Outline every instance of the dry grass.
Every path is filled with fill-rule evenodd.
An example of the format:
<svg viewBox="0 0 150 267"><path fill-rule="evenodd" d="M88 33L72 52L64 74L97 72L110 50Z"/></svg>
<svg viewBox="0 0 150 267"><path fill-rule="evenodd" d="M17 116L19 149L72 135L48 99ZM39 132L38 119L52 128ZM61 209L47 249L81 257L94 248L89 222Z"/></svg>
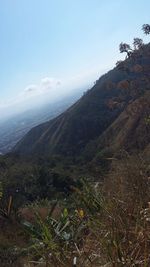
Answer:
<svg viewBox="0 0 150 267"><path fill-rule="evenodd" d="M76 189L70 201L63 206L68 209L68 214L62 213L63 209L56 206L54 212L49 219L53 217L57 222L55 226L51 224L51 220L47 220L50 207L42 206L36 203L36 214L39 213L37 218L33 212L33 204L31 210L28 206L21 211L24 218L34 225L38 234L30 235L33 247L29 244L27 239L23 240L16 236L19 234L18 225L11 226L1 225L7 234L7 242L9 239L10 244L28 248L27 256L21 258L22 263L15 261L16 267L25 266L32 267L36 266L67 267L72 267L73 257L77 256L77 267L99 267L103 266L112 267L150 267L150 180L150 165L141 157L131 157L127 155L119 160L115 160L109 175L105 180L103 185L98 187L91 184L83 183L83 190ZM74 233L69 241L63 237L65 233L70 234ZM6 244L6 235L1 233L0 237L2 242ZM82 214L74 212L82 208L84 212L84 216L79 216ZM35 264L41 260L41 265ZM5 261L5 266L8 266Z"/></svg>

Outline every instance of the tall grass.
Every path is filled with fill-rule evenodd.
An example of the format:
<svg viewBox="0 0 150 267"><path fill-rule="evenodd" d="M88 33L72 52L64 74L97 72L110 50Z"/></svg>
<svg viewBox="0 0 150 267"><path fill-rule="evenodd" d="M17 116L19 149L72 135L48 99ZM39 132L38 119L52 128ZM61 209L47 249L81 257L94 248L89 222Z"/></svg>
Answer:
<svg viewBox="0 0 150 267"><path fill-rule="evenodd" d="M150 167L149 162L145 160L140 156L131 156L127 155L118 160L114 160L111 170L108 176L104 179L104 183L94 183L83 179L81 188L71 188L74 192L68 199L58 205L58 202L51 203L48 201L37 202L27 207L29 212L35 217L31 221L27 221L24 217L22 222L26 230L30 236L30 241L23 250L26 260L28 259L28 266L36 266L39 262L51 267L72 266L74 257L77 257L77 267L100 266L120 267L121 266L132 267L136 266L143 267L150 267L150 215ZM47 213L43 210L47 208ZM40 211L44 211L43 215Z"/></svg>

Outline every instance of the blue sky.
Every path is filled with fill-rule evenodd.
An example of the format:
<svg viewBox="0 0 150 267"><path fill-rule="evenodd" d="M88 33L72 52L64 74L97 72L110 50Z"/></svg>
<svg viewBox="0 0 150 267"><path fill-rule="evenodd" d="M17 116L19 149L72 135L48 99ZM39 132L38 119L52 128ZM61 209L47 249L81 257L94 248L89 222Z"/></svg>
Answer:
<svg viewBox="0 0 150 267"><path fill-rule="evenodd" d="M53 91L53 95L60 93L60 90L66 90L85 85L93 81L97 78L107 69L111 68L121 56L118 51L118 46L121 41L132 42L133 37L144 37L141 28L141 24L150 22L150 0L125 0L57 0L0 0L0 65L0 105L5 108L12 103L19 102L30 93L31 97L35 94L40 95L46 93L46 90Z"/></svg>

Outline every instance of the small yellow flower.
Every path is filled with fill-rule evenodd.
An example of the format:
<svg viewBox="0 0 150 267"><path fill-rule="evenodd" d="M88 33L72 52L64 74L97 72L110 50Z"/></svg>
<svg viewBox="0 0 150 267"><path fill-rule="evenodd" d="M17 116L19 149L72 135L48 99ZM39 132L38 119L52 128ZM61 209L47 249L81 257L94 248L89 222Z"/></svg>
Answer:
<svg viewBox="0 0 150 267"><path fill-rule="evenodd" d="M80 218L84 218L84 213L83 209L80 209L78 213Z"/></svg>

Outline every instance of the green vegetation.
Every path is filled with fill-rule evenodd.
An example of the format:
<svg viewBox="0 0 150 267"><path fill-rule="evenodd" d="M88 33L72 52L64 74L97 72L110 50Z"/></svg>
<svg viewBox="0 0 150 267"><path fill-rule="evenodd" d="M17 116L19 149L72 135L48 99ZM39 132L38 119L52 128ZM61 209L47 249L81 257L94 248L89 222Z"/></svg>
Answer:
<svg viewBox="0 0 150 267"><path fill-rule="evenodd" d="M93 87L72 107L55 119L31 130L19 143L11 154L0 157L0 225L1 229L0 238L0 266L31 267L35 266L60 267L64 266L69 267L73 266L73 258L77 258L77 267L103 267L133 267L137 266L150 267L150 245L149 241L150 225L150 122L150 44L144 45L141 38L134 38L132 47L124 42L120 44L120 53L127 52L127 58L122 62L118 62L116 67L98 80ZM149 24L143 24L143 30L145 34L150 34L150 28Z"/></svg>
<svg viewBox="0 0 150 267"><path fill-rule="evenodd" d="M72 186L72 194L66 198L55 201L51 201L45 200L37 201L20 209L20 215L15 218L11 217L15 223L12 227L17 225L20 232L18 239L23 239L23 231L26 236L26 240L21 245L15 247L18 256L17 261L21 256L22 261L27 263L31 266L40 262L49 266L72 266L73 257L77 257L78 266L101 266L108 263L112 266L149 266L149 233L150 227L149 222L150 218L149 195L149 187L150 161L144 159L143 155L137 156L131 156L124 152L121 158L114 158L110 171L102 183L84 179L80 180L80 188Z"/></svg>

